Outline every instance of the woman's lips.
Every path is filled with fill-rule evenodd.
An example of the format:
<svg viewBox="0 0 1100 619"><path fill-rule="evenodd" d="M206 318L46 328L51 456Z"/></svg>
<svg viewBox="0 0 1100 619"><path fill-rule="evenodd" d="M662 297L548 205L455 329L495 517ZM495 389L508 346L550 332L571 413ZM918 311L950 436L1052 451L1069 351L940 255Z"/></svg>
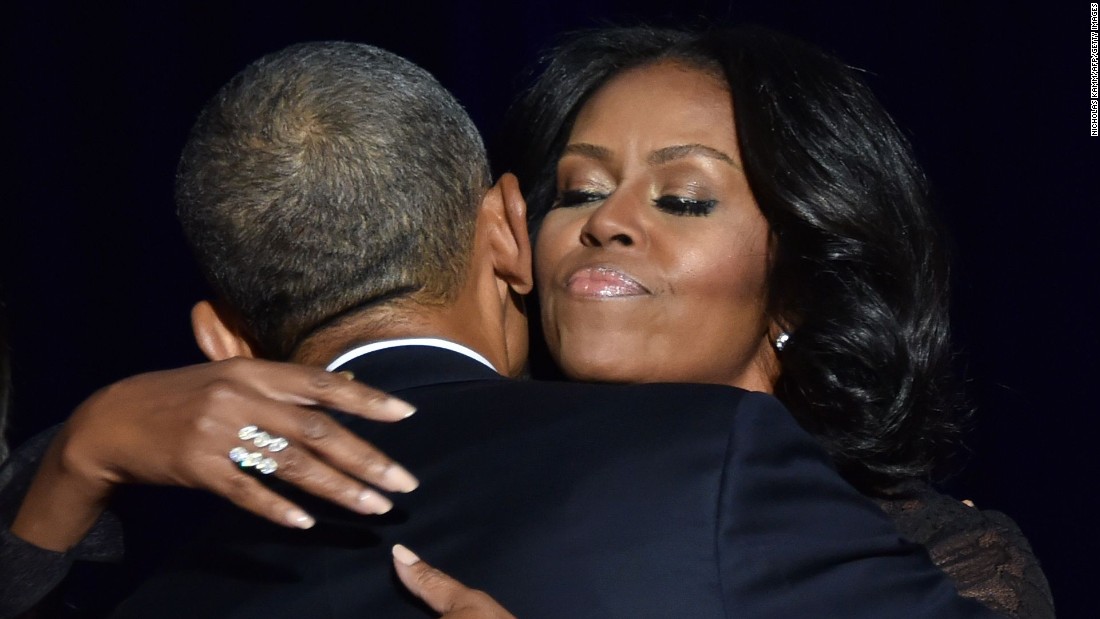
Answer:
<svg viewBox="0 0 1100 619"><path fill-rule="evenodd" d="M630 276L616 269L608 267L586 267L578 270L569 277L566 283L566 289L572 294L577 296L607 298L637 296L649 294L649 290Z"/></svg>

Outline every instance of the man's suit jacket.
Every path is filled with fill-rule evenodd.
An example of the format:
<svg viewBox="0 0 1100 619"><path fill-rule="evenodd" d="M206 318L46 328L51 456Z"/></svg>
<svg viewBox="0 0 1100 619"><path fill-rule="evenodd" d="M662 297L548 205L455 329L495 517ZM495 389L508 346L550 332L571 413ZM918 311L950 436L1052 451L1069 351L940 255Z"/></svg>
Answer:
<svg viewBox="0 0 1100 619"><path fill-rule="evenodd" d="M312 531L288 530L242 514L232 516L170 568L148 581L119 611L118 617L421 617L434 615L404 592L391 570L390 547L399 541L470 586L488 591L519 618L630 617L945 617L994 616L975 603L957 597L952 583L930 563L924 551L900 538L887 518L836 474L822 450L771 396L718 386L660 384L621 386L507 380L470 358L437 348L405 347L370 353L341 368L418 406L417 415L392 425L345 417L347 424L416 474L422 486L408 495L394 495L395 509L383 516L360 516L298 496L319 521Z"/></svg>

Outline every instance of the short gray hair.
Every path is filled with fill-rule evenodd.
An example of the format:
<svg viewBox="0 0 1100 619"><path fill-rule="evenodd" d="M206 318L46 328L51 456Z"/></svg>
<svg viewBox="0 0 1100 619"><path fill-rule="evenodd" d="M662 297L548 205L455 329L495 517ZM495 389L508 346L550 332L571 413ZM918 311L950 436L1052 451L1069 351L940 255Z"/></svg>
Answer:
<svg viewBox="0 0 1100 619"><path fill-rule="evenodd" d="M296 45L254 61L220 90L201 112L182 154L176 181L177 213L200 264L217 293L239 312L266 357L287 358L306 335L336 318L377 302L415 293L420 300L442 302L452 298L462 282L472 245L477 206L490 181L488 161L479 133L462 107L429 73L405 59L369 45L344 42L321 42Z"/></svg>

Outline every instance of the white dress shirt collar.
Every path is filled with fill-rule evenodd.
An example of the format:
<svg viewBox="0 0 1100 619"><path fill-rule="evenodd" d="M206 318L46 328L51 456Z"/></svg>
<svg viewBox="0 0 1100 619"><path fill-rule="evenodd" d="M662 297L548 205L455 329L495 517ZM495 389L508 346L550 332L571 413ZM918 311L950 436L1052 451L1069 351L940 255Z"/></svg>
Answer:
<svg viewBox="0 0 1100 619"><path fill-rule="evenodd" d="M495 372L500 373L484 356L465 346L454 342L436 338L405 338L379 341L357 347L342 354L325 367L327 371L333 371L351 360L370 353L390 348L405 346L426 346L440 348L462 354L483 364Z"/></svg>

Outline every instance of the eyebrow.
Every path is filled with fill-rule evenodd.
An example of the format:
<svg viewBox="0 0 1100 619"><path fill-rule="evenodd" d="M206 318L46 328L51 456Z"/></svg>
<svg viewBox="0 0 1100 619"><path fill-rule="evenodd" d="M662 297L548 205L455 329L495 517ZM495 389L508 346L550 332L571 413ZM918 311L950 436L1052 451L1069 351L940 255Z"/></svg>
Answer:
<svg viewBox="0 0 1100 619"><path fill-rule="evenodd" d="M605 161L611 158L611 152L609 149L589 143L570 143L564 147L562 156L571 154L601 161Z"/></svg>
<svg viewBox="0 0 1100 619"><path fill-rule="evenodd" d="M658 165L668 163L674 160L690 156L699 155L715 159L726 163L736 168L741 168L730 156L719 150L700 144L687 144L665 147L652 152L647 158L647 162L651 165Z"/></svg>
<svg viewBox="0 0 1100 619"><path fill-rule="evenodd" d="M691 144L669 146L657 150L649 154L646 159L648 165L660 165L689 156L703 156L719 160L739 169L741 168L730 156L721 151L705 145L695 143ZM608 161L612 156L612 152L607 148L588 143L572 143L565 146L563 150L563 155L576 155L600 161Z"/></svg>

